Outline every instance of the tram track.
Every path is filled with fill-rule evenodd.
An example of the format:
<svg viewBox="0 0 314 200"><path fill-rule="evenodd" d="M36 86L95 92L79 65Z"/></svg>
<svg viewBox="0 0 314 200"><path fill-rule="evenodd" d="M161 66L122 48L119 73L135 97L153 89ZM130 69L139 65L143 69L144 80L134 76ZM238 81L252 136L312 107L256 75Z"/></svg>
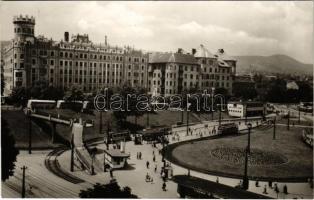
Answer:
<svg viewBox="0 0 314 200"><path fill-rule="evenodd" d="M49 153L45 159L45 165L48 170L57 176L65 180L75 184L81 183L85 182L85 181L65 171L61 169L60 165L57 159L57 157L67 150L67 148L57 148Z"/></svg>

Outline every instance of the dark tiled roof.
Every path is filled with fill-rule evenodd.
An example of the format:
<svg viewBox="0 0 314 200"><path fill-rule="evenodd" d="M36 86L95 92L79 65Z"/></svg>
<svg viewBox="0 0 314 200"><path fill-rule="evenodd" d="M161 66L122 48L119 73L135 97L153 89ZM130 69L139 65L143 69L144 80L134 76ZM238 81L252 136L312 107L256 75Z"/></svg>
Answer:
<svg viewBox="0 0 314 200"><path fill-rule="evenodd" d="M211 193L215 196L219 198L234 199L270 199L270 197L258 194L240 189L225 185L221 184L211 181L191 176L181 175L175 175L172 180L180 185L190 188L195 188L196 190L200 190L206 193Z"/></svg>
<svg viewBox="0 0 314 200"><path fill-rule="evenodd" d="M191 64L198 64L196 59L195 59L193 55L176 53L152 53L150 54L149 55L149 62L152 63L174 63Z"/></svg>
<svg viewBox="0 0 314 200"><path fill-rule="evenodd" d="M112 157L129 157L129 154L124 153L122 152L118 149L110 149L108 150L106 149L104 150L105 152L106 153Z"/></svg>

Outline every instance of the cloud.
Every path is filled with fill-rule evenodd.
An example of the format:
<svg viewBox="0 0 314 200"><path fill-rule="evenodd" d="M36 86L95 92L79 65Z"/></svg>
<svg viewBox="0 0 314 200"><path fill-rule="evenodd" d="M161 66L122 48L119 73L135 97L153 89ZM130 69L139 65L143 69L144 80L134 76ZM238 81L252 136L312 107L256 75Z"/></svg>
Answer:
<svg viewBox="0 0 314 200"><path fill-rule="evenodd" d="M313 2L288 2L284 1L272 2L268 1L264 2L242 2L238 1L232 2L221 2L203 1L189 2L165 1L113 2L92 2L88 1L76 2L1 2L1 38L10 40L13 36L12 16L18 14L27 14L36 16L36 34L42 34L57 40L61 40L64 31L68 31L72 34L79 33L88 33L91 40L102 43L106 34L110 43L120 45L133 45L137 48L161 51L174 51L180 47L188 50L202 44L206 45L211 51L215 51L219 48L225 48L228 53L235 55L259 55L286 54L304 62L312 62L313 47L312 43L313 23Z"/></svg>

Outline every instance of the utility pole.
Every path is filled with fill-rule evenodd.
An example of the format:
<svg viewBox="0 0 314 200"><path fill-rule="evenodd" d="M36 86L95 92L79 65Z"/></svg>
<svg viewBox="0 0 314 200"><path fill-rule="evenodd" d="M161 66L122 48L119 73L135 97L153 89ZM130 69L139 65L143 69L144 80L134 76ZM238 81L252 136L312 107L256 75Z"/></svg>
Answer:
<svg viewBox="0 0 314 200"><path fill-rule="evenodd" d="M100 116L99 123L99 134L102 134L102 121L103 123L102 116L102 111L99 111Z"/></svg>
<svg viewBox="0 0 314 200"><path fill-rule="evenodd" d="M221 124L221 106L223 105L220 105L219 112L219 127Z"/></svg>
<svg viewBox="0 0 314 200"><path fill-rule="evenodd" d="M247 147L248 150L249 155L250 153L250 139L252 124L250 123L246 126L248 126L248 149Z"/></svg>
<svg viewBox="0 0 314 200"><path fill-rule="evenodd" d="M250 153L250 136L252 125L250 122L247 126L248 126L248 141L247 146L245 150L245 166L244 170L243 183L243 189L247 190L249 186L249 182L247 174L248 168L248 157Z"/></svg>
<svg viewBox="0 0 314 200"><path fill-rule="evenodd" d="M164 170L166 166L165 155L165 137L166 131L165 127L163 131L164 133L162 139L162 147L163 145L162 154L162 159Z"/></svg>
<svg viewBox="0 0 314 200"><path fill-rule="evenodd" d="M27 168L28 167L24 166L21 168L23 171L22 175L23 173L22 178L22 189L21 198L25 198L25 171Z"/></svg>
<svg viewBox="0 0 314 200"><path fill-rule="evenodd" d="M273 140L277 139L276 138L276 117L274 117L273 124Z"/></svg>
<svg viewBox="0 0 314 200"><path fill-rule="evenodd" d="M189 133L189 112L187 107L187 121L186 119L187 125L186 134L188 137Z"/></svg>
<svg viewBox="0 0 314 200"><path fill-rule="evenodd" d="M247 104L245 104L245 124L247 124Z"/></svg>
<svg viewBox="0 0 314 200"><path fill-rule="evenodd" d="M32 124L31 120L31 116L28 117L29 121L29 125L28 129L29 127L28 133L29 131L28 135L29 133L29 147L28 148L29 154L32 154L31 148L32 150L32 126L31 122Z"/></svg>
<svg viewBox="0 0 314 200"><path fill-rule="evenodd" d="M213 121L214 119L214 93L215 89L213 86L212 91L212 110L211 115Z"/></svg>
<svg viewBox="0 0 314 200"><path fill-rule="evenodd" d="M106 147L108 151L109 149L110 135L109 131L110 133L110 129L109 118L107 121L107 134Z"/></svg>
<svg viewBox="0 0 314 200"><path fill-rule="evenodd" d="M183 125L184 119L184 109L182 109L181 114L181 122Z"/></svg>
<svg viewBox="0 0 314 200"><path fill-rule="evenodd" d="M245 150L245 161L244 174L243 179L242 183L243 181L242 189L247 190L249 186L249 182L247 174L248 169L247 171L248 165L248 146Z"/></svg>
<svg viewBox="0 0 314 200"><path fill-rule="evenodd" d="M70 171L73 172L74 170L74 136L72 133L71 142L71 156Z"/></svg>

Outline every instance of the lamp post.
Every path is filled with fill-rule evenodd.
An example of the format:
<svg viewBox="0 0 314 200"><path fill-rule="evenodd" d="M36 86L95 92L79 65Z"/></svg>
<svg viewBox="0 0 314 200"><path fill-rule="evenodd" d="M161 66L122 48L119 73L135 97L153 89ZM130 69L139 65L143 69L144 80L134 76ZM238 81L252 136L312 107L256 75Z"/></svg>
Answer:
<svg viewBox="0 0 314 200"><path fill-rule="evenodd" d="M166 128L163 129L162 145L163 148L162 149L162 157L163 167L165 170L166 165L165 158L165 140Z"/></svg>
<svg viewBox="0 0 314 200"><path fill-rule="evenodd" d="M28 150L29 154L32 154L32 122L30 114L30 112L28 117L29 123L28 129L29 135L28 133L29 139L28 137L29 141L29 145Z"/></svg>
<svg viewBox="0 0 314 200"><path fill-rule="evenodd" d="M27 168L28 167L24 166L21 168L23 172L22 175L22 187L21 198L25 198L25 192L26 194L25 189L25 171Z"/></svg>
<svg viewBox="0 0 314 200"><path fill-rule="evenodd" d="M186 109L187 113L187 120L186 118L187 122L186 120L187 123L186 134L188 137L189 133L189 111L188 110L191 104L187 102L187 111Z"/></svg>
<svg viewBox="0 0 314 200"><path fill-rule="evenodd" d="M252 124L250 123L247 124L248 130L248 153L250 153L250 139Z"/></svg>
<svg viewBox="0 0 314 200"><path fill-rule="evenodd" d="M244 170L243 183L242 188L246 190L247 190L249 186L249 182L247 174L248 168L248 158L250 151L250 134L252 126L250 123L246 126L248 126L248 142L247 146L245 150L245 163Z"/></svg>
<svg viewBox="0 0 314 200"><path fill-rule="evenodd" d="M245 105L245 124L247 124L247 102Z"/></svg>
<svg viewBox="0 0 314 200"><path fill-rule="evenodd" d="M214 93L215 89L216 88L212 87L212 110L211 114L212 116L212 120L214 120Z"/></svg>
<svg viewBox="0 0 314 200"><path fill-rule="evenodd" d="M74 136L72 133L71 142L71 156L70 171L73 172L74 170Z"/></svg>

